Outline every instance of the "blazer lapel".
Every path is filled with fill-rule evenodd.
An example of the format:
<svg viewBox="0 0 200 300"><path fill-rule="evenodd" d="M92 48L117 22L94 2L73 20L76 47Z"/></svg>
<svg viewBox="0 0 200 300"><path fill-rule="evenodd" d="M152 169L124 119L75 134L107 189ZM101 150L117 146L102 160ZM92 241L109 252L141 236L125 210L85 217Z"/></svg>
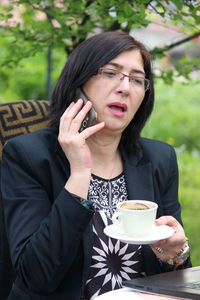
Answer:
<svg viewBox="0 0 200 300"><path fill-rule="evenodd" d="M124 169L126 183L127 183L128 198L131 200L137 199L135 200L146 200L155 201L154 196L153 182L152 175L152 164L149 162L144 165L138 166L135 167L130 165L126 165Z"/></svg>
<svg viewBox="0 0 200 300"><path fill-rule="evenodd" d="M139 154L135 154L127 155L122 146L120 150L121 152L124 166L124 170L125 178L127 186L128 198L130 200L135 200L133 199L139 200L141 199L146 200L155 201L153 183L153 176L152 163L149 161L142 160L143 156L141 151Z"/></svg>

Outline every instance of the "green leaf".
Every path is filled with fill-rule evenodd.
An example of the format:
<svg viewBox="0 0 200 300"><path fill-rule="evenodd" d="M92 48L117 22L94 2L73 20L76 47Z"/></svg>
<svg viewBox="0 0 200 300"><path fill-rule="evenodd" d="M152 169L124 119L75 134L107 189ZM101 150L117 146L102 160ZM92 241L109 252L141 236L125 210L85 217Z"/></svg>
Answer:
<svg viewBox="0 0 200 300"><path fill-rule="evenodd" d="M125 18L132 15L133 14L133 10L131 5L127 2L125 2L123 6L123 11L124 9L125 17L124 15Z"/></svg>
<svg viewBox="0 0 200 300"><path fill-rule="evenodd" d="M183 6L183 1L181 0L172 0L172 1L176 6L179 10L182 10Z"/></svg>
<svg viewBox="0 0 200 300"><path fill-rule="evenodd" d="M144 4L142 2L140 5L140 18L143 19L145 18L146 14L146 8Z"/></svg>

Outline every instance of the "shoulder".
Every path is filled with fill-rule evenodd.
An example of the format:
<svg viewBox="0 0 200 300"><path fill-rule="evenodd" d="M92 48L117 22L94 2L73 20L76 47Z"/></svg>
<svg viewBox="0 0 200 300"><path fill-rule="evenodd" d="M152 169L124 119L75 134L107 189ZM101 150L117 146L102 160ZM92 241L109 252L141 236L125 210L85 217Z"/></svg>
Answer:
<svg viewBox="0 0 200 300"><path fill-rule="evenodd" d="M157 140L141 137L139 140L139 142L142 148L145 149L153 150L155 149L159 149L163 150L170 151L174 148L173 147L165 142Z"/></svg>
<svg viewBox="0 0 200 300"><path fill-rule="evenodd" d="M145 138L140 138L139 142L140 144L141 149L143 153L144 154L153 156L162 155L171 155L172 152L175 153L175 149L170 145L164 142L157 140Z"/></svg>
<svg viewBox="0 0 200 300"><path fill-rule="evenodd" d="M174 163L176 164L176 156L175 149L170 145L164 142L156 140L145 138L140 138L139 142L140 144L143 160L147 160L152 162L153 163L157 164L161 164L161 163L165 165L165 164Z"/></svg>
<svg viewBox="0 0 200 300"><path fill-rule="evenodd" d="M28 152L32 154L32 153L36 153L40 152L40 153L46 149L46 150L55 145L56 145L57 136L55 131L51 129L46 128L46 129L37 130L37 131L31 133L25 134L20 135L10 139L6 142L3 148L3 154L9 152L15 152L15 153L19 152L22 154Z"/></svg>
<svg viewBox="0 0 200 300"><path fill-rule="evenodd" d="M37 141L48 141L49 137L51 140L51 138L56 137L56 133L53 129L48 128L37 130L31 133L21 134L10 139L5 143L5 146L10 143L13 144L24 143L28 143L32 140Z"/></svg>

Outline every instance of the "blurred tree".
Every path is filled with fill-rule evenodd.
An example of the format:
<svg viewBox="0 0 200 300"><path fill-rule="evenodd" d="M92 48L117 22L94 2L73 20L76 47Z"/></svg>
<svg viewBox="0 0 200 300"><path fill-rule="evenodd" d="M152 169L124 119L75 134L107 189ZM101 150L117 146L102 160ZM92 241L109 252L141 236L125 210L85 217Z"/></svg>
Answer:
<svg viewBox="0 0 200 300"><path fill-rule="evenodd" d="M129 0L59 0L2 0L0 7L0 31L1 37L5 37L4 41L8 46L6 50L2 53L0 63L1 68L5 66L11 68L16 66L22 58L29 57L48 49L48 55L49 71L47 84L48 90L51 83L51 78L50 73L52 68L51 63L51 51L56 47L65 49L67 55L82 41L89 35L100 31L115 30L120 30L129 32L134 28L145 27L154 21L156 17L161 18L163 23L176 25L185 36L180 40L162 47L156 47L151 51L155 58L160 58L166 55L168 50L200 36L200 7L199 0ZM173 80L175 74L182 75L189 79L190 72L200 66L200 59L184 57L174 65L173 70L168 70L159 74L165 81L169 82Z"/></svg>

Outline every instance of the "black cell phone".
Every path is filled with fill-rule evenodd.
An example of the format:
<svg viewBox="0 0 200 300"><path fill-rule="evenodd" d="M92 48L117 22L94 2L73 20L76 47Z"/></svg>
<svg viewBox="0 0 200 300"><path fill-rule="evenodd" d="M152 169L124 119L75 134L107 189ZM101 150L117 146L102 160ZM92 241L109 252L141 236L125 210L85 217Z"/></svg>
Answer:
<svg viewBox="0 0 200 300"><path fill-rule="evenodd" d="M82 122L81 126L79 132L80 130L80 132L88 127L89 127L95 124L97 119L97 114L94 108L92 107ZM78 88L75 95L75 101L76 101L81 98L83 101L85 105L88 100L88 99L84 92L81 88Z"/></svg>

